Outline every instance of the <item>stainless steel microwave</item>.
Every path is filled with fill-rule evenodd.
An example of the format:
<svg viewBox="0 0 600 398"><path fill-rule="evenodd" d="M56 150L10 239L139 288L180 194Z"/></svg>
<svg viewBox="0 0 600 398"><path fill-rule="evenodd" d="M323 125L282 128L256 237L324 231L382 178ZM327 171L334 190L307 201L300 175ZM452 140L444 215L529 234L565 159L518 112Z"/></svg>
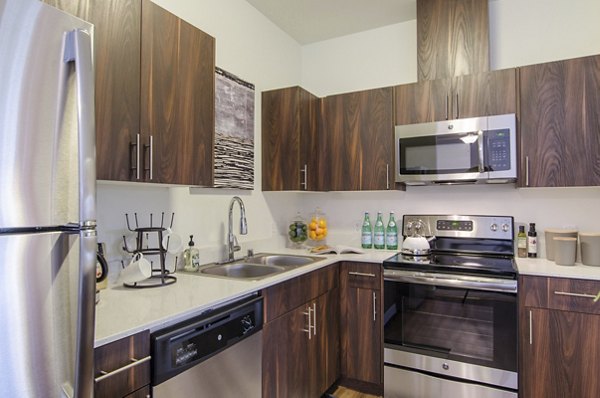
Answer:
<svg viewBox="0 0 600 398"><path fill-rule="evenodd" d="M506 114L483 117L467 118L437 122L395 126L395 155L396 159L395 181L411 185L425 185L451 183L502 183L515 182L517 174L516 114Z"/></svg>

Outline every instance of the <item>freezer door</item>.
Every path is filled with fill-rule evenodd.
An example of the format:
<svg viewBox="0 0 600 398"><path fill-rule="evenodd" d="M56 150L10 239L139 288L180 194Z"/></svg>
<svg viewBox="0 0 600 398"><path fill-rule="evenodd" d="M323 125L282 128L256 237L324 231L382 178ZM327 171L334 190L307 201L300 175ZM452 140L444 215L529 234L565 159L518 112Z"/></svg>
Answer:
<svg viewBox="0 0 600 398"><path fill-rule="evenodd" d="M95 172L93 74L91 47L92 25L35 0L0 0L0 185L0 231L13 228L44 227L95 220Z"/></svg>
<svg viewBox="0 0 600 398"><path fill-rule="evenodd" d="M93 397L93 344L95 277L95 257L94 246L96 239L94 231L86 231L79 234L53 233L22 235L0 235L0 320L0 357L3 365L0 374L0 397Z"/></svg>

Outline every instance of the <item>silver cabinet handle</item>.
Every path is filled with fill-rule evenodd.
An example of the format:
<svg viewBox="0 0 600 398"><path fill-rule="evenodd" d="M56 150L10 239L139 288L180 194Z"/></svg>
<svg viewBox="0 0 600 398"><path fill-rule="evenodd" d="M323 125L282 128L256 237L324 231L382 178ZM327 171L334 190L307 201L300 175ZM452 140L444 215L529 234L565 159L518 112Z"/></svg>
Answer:
<svg viewBox="0 0 600 398"><path fill-rule="evenodd" d="M311 313L312 309L309 305L307 312L303 312L303 314L308 316L308 325L307 329L301 329L301 331L306 332L308 333L308 337L310 341L312 337L311 333L312 327Z"/></svg>
<svg viewBox="0 0 600 398"><path fill-rule="evenodd" d="M303 168L300 170L303 175L303 180L300 184L303 188L303 190L307 190L307 164L304 164Z"/></svg>
<svg viewBox="0 0 600 398"><path fill-rule="evenodd" d="M533 335L532 316L532 312L533 311L529 310L529 344L532 345L533 341Z"/></svg>
<svg viewBox="0 0 600 398"><path fill-rule="evenodd" d="M447 94L446 97L446 115L445 120L449 120L449 94Z"/></svg>
<svg viewBox="0 0 600 398"><path fill-rule="evenodd" d="M313 303L313 335L316 335L317 331L317 325L316 308L316 303Z"/></svg>
<svg viewBox="0 0 600 398"><path fill-rule="evenodd" d="M529 187L530 184L529 179L529 156L526 156L525 167L525 186L528 187Z"/></svg>
<svg viewBox="0 0 600 398"><path fill-rule="evenodd" d="M376 292L373 292L373 322L376 322L376 312L377 314L376 307Z"/></svg>
<svg viewBox="0 0 600 398"><path fill-rule="evenodd" d="M129 369L140 365L151 360L151 356L147 356L141 359L130 358L131 363L110 372L100 371L102 375L94 379L96 383L120 373Z"/></svg>
<svg viewBox="0 0 600 398"><path fill-rule="evenodd" d="M352 276L357 276L375 278L376 276L376 275L372 273L364 273L360 272L350 271L348 274Z"/></svg>
<svg viewBox="0 0 600 398"><path fill-rule="evenodd" d="M150 135L150 180L153 180L153 135Z"/></svg>
<svg viewBox="0 0 600 398"><path fill-rule="evenodd" d="M460 94L456 93L456 118L457 120L460 116L459 109L459 95Z"/></svg>
<svg viewBox="0 0 600 398"><path fill-rule="evenodd" d="M136 145L135 143L136 149L136 179L140 181L140 145L141 135L142 134L138 133L136 139Z"/></svg>
<svg viewBox="0 0 600 398"><path fill-rule="evenodd" d="M386 189L389 190L390 188L389 170L389 164L386 164Z"/></svg>
<svg viewBox="0 0 600 398"><path fill-rule="evenodd" d="M567 296L585 298L591 298L595 304L597 302L600 300L600 290L597 295L580 293L575 293L559 291L554 291L554 294L557 295Z"/></svg>

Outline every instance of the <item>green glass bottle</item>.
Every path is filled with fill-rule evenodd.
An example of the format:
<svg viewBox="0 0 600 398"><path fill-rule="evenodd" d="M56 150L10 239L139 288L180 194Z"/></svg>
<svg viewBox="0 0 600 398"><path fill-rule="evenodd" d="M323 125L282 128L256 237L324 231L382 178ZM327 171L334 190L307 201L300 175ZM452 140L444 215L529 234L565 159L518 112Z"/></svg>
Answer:
<svg viewBox="0 0 600 398"><path fill-rule="evenodd" d="M390 212L389 221L386 228L385 234L386 244L386 248L389 250L397 250L398 246L398 234L397 225L394 216L394 211Z"/></svg>
<svg viewBox="0 0 600 398"><path fill-rule="evenodd" d="M374 228L374 232L373 241L375 249L385 249L385 229L384 224L382 218L382 213L378 211L376 222Z"/></svg>
<svg viewBox="0 0 600 398"><path fill-rule="evenodd" d="M372 235L373 231L368 212L365 212L364 219L362 226L361 235L361 244L362 248L369 249L373 247L373 242Z"/></svg>

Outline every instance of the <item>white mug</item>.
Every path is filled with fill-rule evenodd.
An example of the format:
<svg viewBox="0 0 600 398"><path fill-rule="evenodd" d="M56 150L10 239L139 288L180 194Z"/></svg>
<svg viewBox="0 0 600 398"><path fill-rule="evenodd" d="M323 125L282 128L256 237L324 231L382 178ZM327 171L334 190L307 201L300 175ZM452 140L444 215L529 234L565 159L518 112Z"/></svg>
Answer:
<svg viewBox="0 0 600 398"><path fill-rule="evenodd" d="M121 271L120 278L122 282L127 284L131 284L142 281L151 277L152 273L152 268L151 264L148 260L144 258L142 253L136 253L132 258L128 266Z"/></svg>
<svg viewBox="0 0 600 398"><path fill-rule="evenodd" d="M180 254L183 250L183 241L180 235L173 233L171 229L167 228L163 234L162 245L169 253L174 254Z"/></svg>

